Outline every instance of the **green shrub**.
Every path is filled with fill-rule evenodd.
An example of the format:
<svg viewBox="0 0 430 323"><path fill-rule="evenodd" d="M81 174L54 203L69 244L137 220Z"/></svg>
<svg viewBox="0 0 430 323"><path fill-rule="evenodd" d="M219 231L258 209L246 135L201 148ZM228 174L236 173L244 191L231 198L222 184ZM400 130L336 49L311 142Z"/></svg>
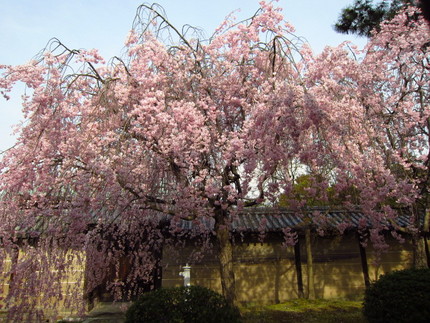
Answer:
<svg viewBox="0 0 430 323"><path fill-rule="evenodd" d="M173 322L197 322L229 322L240 322L240 314L237 308L229 305L223 296L209 289L198 286L192 286L188 287L171 288L161 289L143 294L136 302L131 305L126 314L126 323L153 322L155 323L164 322L168 323Z"/></svg>
<svg viewBox="0 0 430 323"><path fill-rule="evenodd" d="M421 322L429 322L430 318L430 269L407 269L409 270L396 271L382 276L366 290L364 302L364 314L370 323L377 322L412 322L416 323Z"/></svg>

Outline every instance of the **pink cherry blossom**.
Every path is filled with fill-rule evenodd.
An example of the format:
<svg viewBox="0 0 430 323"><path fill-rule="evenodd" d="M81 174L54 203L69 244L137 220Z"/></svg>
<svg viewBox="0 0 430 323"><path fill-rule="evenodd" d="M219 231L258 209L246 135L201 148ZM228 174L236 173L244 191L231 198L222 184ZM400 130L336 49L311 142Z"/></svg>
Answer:
<svg viewBox="0 0 430 323"><path fill-rule="evenodd" d="M153 8L141 6L139 12L148 14L148 21L138 20L126 40L126 55L107 64L96 50L71 51L60 44L54 52L46 51L38 60L22 66L1 66L0 92L5 98L17 82L23 82L32 92L22 99L25 121L20 128L17 145L4 154L0 163L2 197L0 201L3 271L4 279L14 279L5 301L16 321L29 312L35 319L54 311L61 304L78 311L84 309L84 299L102 284L119 299L130 299L143 290L141 282L151 281L162 246L195 236L203 237L202 247L211 247L210 236L215 234L222 259L232 259L230 226L233 216L245 207L276 204L282 194L290 192L298 175L305 172L315 178L306 193L313 199L327 200L327 188L332 187L343 208L360 208L367 218L362 221L361 231L371 224L370 239L381 251L387 248L381 233L395 223L399 208L419 218L427 204L429 154L429 100L428 31L422 21L406 23L408 12L403 12L375 34L362 52L346 42L315 56L308 44L301 47L290 26L273 3L260 2L261 8L256 16L237 25L227 19L208 42L180 34ZM220 268L224 293L230 301L234 301L233 267L225 265ZM60 282L82 265L88 268L76 284L63 291ZM323 235L323 215L314 213L311 218ZM287 245L296 242L297 234L285 228ZM306 199L297 199L291 203L300 210L308 207ZM181 225L183 219L193 222L193 231L185 231ZM130 268L125 277L120 277L120 267L126 260ZM338 226L341 233L349 226L345 223ZM14 259L8 268L4 259Z"/></svg>

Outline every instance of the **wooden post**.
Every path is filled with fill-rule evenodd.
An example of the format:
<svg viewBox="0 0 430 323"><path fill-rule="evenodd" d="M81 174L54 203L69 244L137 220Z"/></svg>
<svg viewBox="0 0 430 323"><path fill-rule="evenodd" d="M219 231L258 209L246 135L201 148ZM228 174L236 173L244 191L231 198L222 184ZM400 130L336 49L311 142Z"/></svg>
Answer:
<svg viewBox="0 0 430 323"><path fill-rule="evenodd" d="M10 254L11 260L11 267L10 269L11 273L9 277L9 283L8 294L12 294L14 287L15 283L16 284L15 280L15 276L14 272L18 263L19 255L19 247L15 245L15 246L12 247L11 252L11 256Z"/></svg>
<svg viewBox="0 0 430 323"><path fill-rule="evenodd" d="M302 268L301 258L300 247L300 239L297 239L297 241L294 246L295 267L296 269L297 279L298 293L298 297L300 298L304 298L304 290L303 285Z"/></svg>
<svg viewBox="0 0 430 323"><path fill-rule="evenodd" d="M275 280L274 297L275 303L278 304L280 303L279 293L279 289L281 274L281 266L280 262L281 262L279 255L275 260L274 262L275 268Z"/></svg>
<svg viewBox="0 0 430 323"><path fill-rule="evenodd" d="M308 299L313 300L316 298L315 291L314 273L313 260L311 244L311 231L310 226L307 226L305 230L305 241L307 260L307 270L308 292Z"/></svg>

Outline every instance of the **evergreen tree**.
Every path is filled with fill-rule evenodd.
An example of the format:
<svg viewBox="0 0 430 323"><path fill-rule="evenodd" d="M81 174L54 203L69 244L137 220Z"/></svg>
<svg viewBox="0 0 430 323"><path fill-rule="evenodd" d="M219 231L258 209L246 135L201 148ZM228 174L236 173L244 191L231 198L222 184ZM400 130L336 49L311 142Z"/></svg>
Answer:
<svg viewBox="0 0 430 323"><path fill-rule="evenodd" d="M355 34L369 37L374 29L379 30L380 23L385 20L391 20L402 7L409 6L416 6L420 7L425 5L428 1L402 0L381 1L376 3L372 0L355 0L353 4L343 9L338 20L334 26L335 30L340 33L351 34Z"/></svg>

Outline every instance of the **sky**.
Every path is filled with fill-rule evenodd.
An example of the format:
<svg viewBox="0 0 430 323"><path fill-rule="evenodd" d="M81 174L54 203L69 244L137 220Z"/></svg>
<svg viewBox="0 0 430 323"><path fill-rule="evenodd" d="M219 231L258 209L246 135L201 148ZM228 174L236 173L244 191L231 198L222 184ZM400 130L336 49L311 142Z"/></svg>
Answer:
<svg viewBox="0 0 430 323"><path fill-rule="evenodd" d="M78 49L82 48L89 49L96 48L106 60L114 56L119 56L124 46L124 40L132 25L138 6L143 3L153 3L135 0L6 0L0 0L0 64L17 65L26 63L42 50L51 38L57 38L69 48ZM363 46L367 40L359 37L339 34L333 30L333 25L339 16L341 9L352 3L352 0L279 0L277 4L282 8L285 19L296 28L296 35L306 39L315 52L319 52L326 46L335 46L346 40L351 41L359 46ZM170 22L179 28L186 24L201 28L208 38L229 13L235 11L235 16L240 20L250 17L259 9L258 0L158 0L157 3L163 7ZM22 86L14 90L9 102L0 97L0 152L12 146L16 138L11 135L13 126L22 121L20 98L24 90Z"/></svg>

